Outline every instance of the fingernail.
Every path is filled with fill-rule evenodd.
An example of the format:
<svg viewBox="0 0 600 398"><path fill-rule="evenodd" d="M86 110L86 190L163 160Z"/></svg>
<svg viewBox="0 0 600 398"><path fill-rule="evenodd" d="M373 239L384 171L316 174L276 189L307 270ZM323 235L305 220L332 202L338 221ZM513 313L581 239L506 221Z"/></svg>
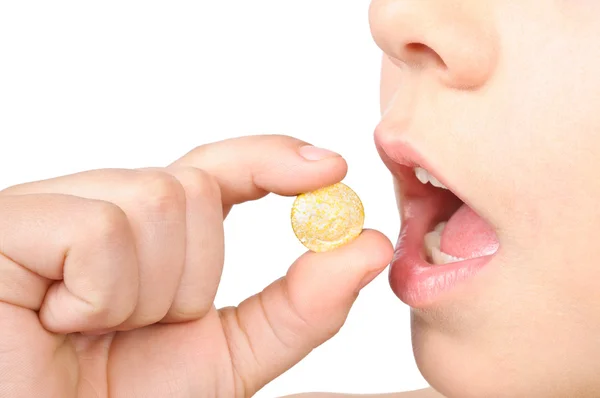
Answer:
<svg viewBox="0 0 600 398"><path fill-rule="evenodd" d="M314 161L322 160L328 158L337 157L342 156L337 153L329 150L317 147L310 145L305 145L307 146L300 147L298 151L301 156L307 160Z"/></svg>

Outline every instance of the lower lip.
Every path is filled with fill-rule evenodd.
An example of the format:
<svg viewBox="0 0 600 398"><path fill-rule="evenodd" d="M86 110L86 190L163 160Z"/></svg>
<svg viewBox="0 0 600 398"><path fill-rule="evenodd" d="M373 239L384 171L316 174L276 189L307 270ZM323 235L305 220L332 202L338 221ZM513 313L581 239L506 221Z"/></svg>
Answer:
<svg viewBox="0 0 600 398"><path fill-rule="evenodd" d="M438 205L433 198L417 203L412 203L409 216L404 218L402 227L391 265L389 277L392 290L406 304L414 308L422 308L431 305L458 284L472 277L494 257L494 255L485 256L443 265L432 265L425 260L423 255L424 249L424 235L431 230L436 223L443 220L435 220L435 211L428 211ZM411 214L418 214L418 217L410 217ZM420 209L414 207L425 207Z"/></svg>

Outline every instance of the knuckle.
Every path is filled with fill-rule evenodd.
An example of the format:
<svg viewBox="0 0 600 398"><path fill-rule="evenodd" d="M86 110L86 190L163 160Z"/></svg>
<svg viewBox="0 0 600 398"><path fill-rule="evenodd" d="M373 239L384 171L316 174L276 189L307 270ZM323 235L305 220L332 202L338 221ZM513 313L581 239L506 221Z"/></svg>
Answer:
<svg viewBox="0 0 600 398"><path fill-rule="evenodd" d="M95 201L95 205L93 221L94 241L99 243L102 242L117 242L130 241L130 234L129 223L126 214L120 207L113 203L104 201Z"/></svg>
<svg viewBox="0 0 600 398"><path fill-rule="evenodd" d="M177 171L178 177L185 190L188 199L192 200L204 200L208 199L214 201L220 201L220 187L215 177L207 172L197 168L190 167L186 167Z"/></svg>
<svg viewBox="0 0 600 398"><path fill-rule="evenodd" d="M204 144L196 146L196 147L189 151L186 157L190 156L193 157L200 157L206 154L206 152L216 143L207 143L209 144Z"/></svg>
<svg viewBox="0 0 600 398"><path fill-rule="evenodd" d="M274 134L272 135L262 136L266 138L264 139L269 139L276 143L289 144L299 144L304 145L308 143L296 138L288 135L278 134Z"/></svg>
<svg viewBox="0 0 600 398"><path fill-rule="evenodd" d="M266 151L274 151L279 150L282 148L295 148L306 145L309 145L309 143L305 141L299 139L288 135L276 134L272 134L270 135L266 135L258 136L256 143L264 146Z"/></svg>
<svg viewBox="0 0 600 398"><path fill-rule="evenodd" d="M139 182L138 203L144 213L149 214L163 215L181 211L185 206L185 193L179 181L173 176L165 172L159 171L148 171L142 174Z"/></svg>
<svg viewBox="0 0 600 398"><path fill-rule="evenodd" d="M107 328L115 327L126 321L133 312L131 305L123 305L122 301L116 304L113 300L106 298L97 299L89 303L89 312L86 314L88 321L94 324L106 325Z"/></svg>
<svg viewBox="0 0 600 398"><path fill-rule="evenodd" d="M77 232L76 239L68 255L68 261L74 265L65 267L64 285L69 293L80 301L88 319L95 324L114 326L125 320L133 310L137 297L137 266L133 233L126 213L117 205L111 202L99 200L88 200L86 209L79 221L81 225ZM120 272L118 280L108 275L99 276L104 268L114 270L116 266ZM90 272L79 271L89 266Z"/></svg>
<svg viewBox="0 0 600 398"><path fill-rule="evenodd" d="M110 324L116 326L124 322L134 313L136 305L136 299L134 298L129 300L120 300L115 309L112 310L110 316ZM111 304L114 306L114 303Z"/></svg>
<svg viewBox="0 0 600 398"><path fill-rule="evenodd" d="M122 281L132 281L137 277L137 265L135 255L135 246L133 234L127 215L119 206L110 202L97 201L91 228L91 235L81 235L85 249L85 255L93 257L88 261L97 261L101 263L120 263L122 272ZM128 288L106 294L103 288L100 293L86 292L91 295L87 301L93 314L100 318L115 317L124 321L134 309L137 296L137 283L135 287L128 284ZM120 304L113 309L116 300Z"/></svg>
<svg viewBox="0 0 600 398"><path fill-rule="evenodd" d="M190 151L184 158L206 158L217 161L216 158L221 151L230 148L233 150L243 147L251 146L256 147L278 145L288 146L301 145L305 145L308 143L292 136L281 134L260 134L256 135L247 135L201 145L196 147Z"/></svg>
<svg viewBox="0 0 600 398"><path fill-rule="evenodd" d="M121 319L119 311L112 308L114 305L109 298L108 295L98 295L97 297L91 298L86 301L88 309L87 314L87 318L94 323L106 324L110 324L112 325L118 323Z"/></svg>

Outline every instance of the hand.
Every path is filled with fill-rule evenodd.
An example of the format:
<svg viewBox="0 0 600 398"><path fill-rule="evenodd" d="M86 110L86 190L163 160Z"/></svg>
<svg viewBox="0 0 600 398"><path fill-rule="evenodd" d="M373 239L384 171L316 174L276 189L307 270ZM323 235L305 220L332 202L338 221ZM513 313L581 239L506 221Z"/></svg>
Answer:
<svg viewBox="0 0 600 398"><path fill-rule="evenodd" d="M347 171L343 158L332 154L320 160L307 160L299 155L309 151L300 140L281 136L257 136L228 140L199 147L166 168L134 170L97 170L16 186L0 192L0 397L249 397L339 331L362 285L373 279L391 260L392 244L379 232L365 230L357 240L335 251L317 254L309 251L292 264L285 276L234 308L215 309L213 304L223 265L223 221L233 205L260 198L271 192L282 195L293 195L341 181ZM260 266L260 258L249 260L251 266Z"/></svg>

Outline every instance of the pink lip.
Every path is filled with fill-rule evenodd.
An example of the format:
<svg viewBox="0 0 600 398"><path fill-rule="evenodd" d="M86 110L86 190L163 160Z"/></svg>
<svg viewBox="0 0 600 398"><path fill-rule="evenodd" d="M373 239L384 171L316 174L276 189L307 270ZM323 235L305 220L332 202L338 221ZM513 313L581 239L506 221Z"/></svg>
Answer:
<svg viewBox="0 0 600 398"><path fill-rule="evenodd" d="M423 198L423 200L410 203L410 213L418 216L406 218L403 224L390 268L389 279L392 290L402 301L414 308L420 308L431 304L436 298L456 285L472 276L491 260L494 256L486 256L444 265L430 265L423 257L424 235L431 230L431 225L436 223L432 218L437 214L430 208L439 206L436 202L438 198Z"/></svg>
<svg viewBox="0 0 600 398"><path fill-rule="evenodd" d="M430 305L445 292L474 275L494 257L494 255L486 256L444 265L431 265L424 259L424 235L432 229L439 222L447 220L463 202L455 196L455 192L444 191L419 182L414 175L413 168L418 166L426 169L447 186L454 191L436 171L431 169L431 165L407 143L385 140L381 131L377 130L375 134L376 145L382 159L397 180L401 214L402 226L391 265L389 279L392 290L404 302L414 308L421 308Z"/></svg>
<svg viewBox="0 0 600 398"><path fill-rule="evenodd" d="M430 188L420 183L416 184L409 183L405 180L414 178L414 168L421 167L425 169L451 190L454 191L451 185L437 169L433 164L432 164L408 143L400 140L392 140L387 137L382 127L378 127L375 132L375 143L378 151L383 161L390 170L394 176L407 183L403 188L403 192L408 195L421 196Z"/></svg>

